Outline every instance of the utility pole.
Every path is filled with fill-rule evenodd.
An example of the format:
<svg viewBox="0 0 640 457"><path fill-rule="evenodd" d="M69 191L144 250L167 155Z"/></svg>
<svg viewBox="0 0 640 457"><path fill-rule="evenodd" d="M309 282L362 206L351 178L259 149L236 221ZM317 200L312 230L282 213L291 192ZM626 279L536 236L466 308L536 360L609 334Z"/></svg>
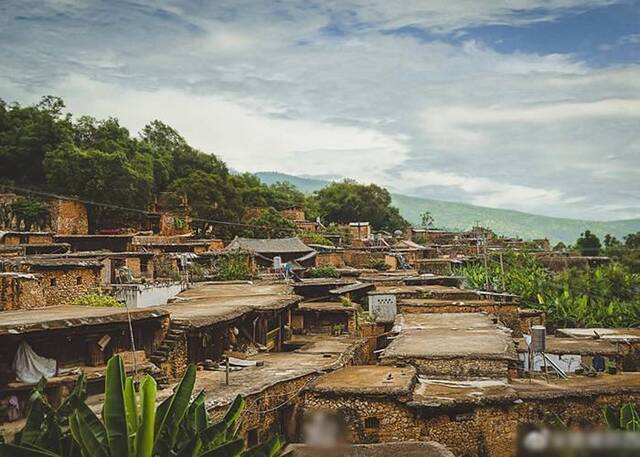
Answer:
<svg viewBox="0 0 640 457"><path fill-rule="evenodd" d="M485 271L485 290L489 292L489 278L488 261L487 256L486 241L486 237L483 233L481 240L482 238L483 250L484 267Z"/></svg>

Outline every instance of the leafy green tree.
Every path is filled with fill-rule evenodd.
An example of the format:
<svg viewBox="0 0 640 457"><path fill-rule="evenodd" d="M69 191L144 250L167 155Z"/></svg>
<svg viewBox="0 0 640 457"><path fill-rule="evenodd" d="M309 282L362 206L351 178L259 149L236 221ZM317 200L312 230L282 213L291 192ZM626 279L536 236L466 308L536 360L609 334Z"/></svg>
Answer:
<svg viewBox="0 0 640 457"><path fill-rule="evenodd" d="M68 116L62 116L64 104L60 98L48 96L42 98L41 102L33 106L24 107L17 104L9 105L0 99L0 180L10 181L24 186L41 188L45 180L45 171L43 163L46 153L59 147L64 143L72 142L72 127Z"/></svg>
<svg viewBox="0 0 640 457"><path fill-rule="evenodd" d="M631 233L623 237L625 243L624 243L626 248L633 249L640 249L640 232L635 232L637 233Z"/></svg>
<svg viewBox="0 0 640 457"><path fill-rule="evenodd" d="M599 239L596 235L592 233L587 229L577 240L575 244L576 248L580 251L582 255L589 256L596 256L600 253L601 243Z"/></svg>
<svg viewBox="0 0 640 457"><path fill-rule="evenodd" d="M435 220L434 219L432 215L429 211L426 211L421 214L421 218L422 226L426 228L431 228L433 225Z"/></svg>
<svg viewBox="0 0 640 457"><path fill-rule="evenodd" d="M563 251L568 249L568 247L564 242L560 241L553 247L553 251Z"/></svg>
<svg viewBox="0 0 640 457"><path fill-rule="evenodd" d="M621 244L619 240L615 237L609 234L606 234L603 240L604 245L607 249L620 246Z"/></svg>
<svg viewBox="0 0 640 457"><path fill-rule="evenodd" d="M366 185L359 184L351 180L332 183L315 193L315 198L322 218L326 221L340 223L347 223L355 221L368 221L375 230L383 229L390 231L403 228L408 225L407 221L401 217L397 208L391 206L391 196L387 190L374 184Z"/></svg>
<svg viewBox="0 0 640 457"><path fill-rule="evenodd" d="M277 211L272 208L268 208L259 215L246 221L246 224L251 226L243 229L241 235L245 237L254 238L284 238L296 235L296 225L284 217Z"/></svg>
<svg viewBox="0 0 640 457"><path fill-rule="evenodd" d="M95 149L81 149L68 143L55 150L47 153L44 160L47 182L49 188L62 194L75 195L85 199L101 202L116 204L121 206L145 209L150 202L153 185L152 165L149 156L139 155L130 160L123 151L107 152Z"/></svg>

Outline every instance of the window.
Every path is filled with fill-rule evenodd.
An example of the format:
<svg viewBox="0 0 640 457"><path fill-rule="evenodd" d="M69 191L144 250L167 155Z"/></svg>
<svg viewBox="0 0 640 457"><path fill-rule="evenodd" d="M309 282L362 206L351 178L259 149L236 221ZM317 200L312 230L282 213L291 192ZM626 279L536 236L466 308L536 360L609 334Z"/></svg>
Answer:
<svg viewBox="0 0 640 457"><path fill-rule="evenodd" d="M140 269L142 273L146 273L148 272L148 268L149 260L146 258L141 258L140 263Z"/></svg>
<svg viewBox="0 0 640 457"><path fill-rule="evenodd" d="M55 278L50 278L50 286L52 287L56 287L57 285L57 279Z"/></svg>
<svg viewBox="0 0 640 457"><path fill-rule="evenodd" d="M76 279L76 283L77 285L81 285L83 281L82 282L82 278L81 276L77 276Z"/></svg>
<svg viewBox="0 0 640 457"><path fill-rule="evenodd" d="M379 420L377 417L369 417L365 419L365 428L370 429L380 428L379 427L380 425Z"/></svg>
<svg viewBox="0 0 640 457"><path fill-rule="evenodd" d="M254 429L250 429L247 434L247 447L252 447L258 445L258 430L259 429L255 428Z"/></svg>

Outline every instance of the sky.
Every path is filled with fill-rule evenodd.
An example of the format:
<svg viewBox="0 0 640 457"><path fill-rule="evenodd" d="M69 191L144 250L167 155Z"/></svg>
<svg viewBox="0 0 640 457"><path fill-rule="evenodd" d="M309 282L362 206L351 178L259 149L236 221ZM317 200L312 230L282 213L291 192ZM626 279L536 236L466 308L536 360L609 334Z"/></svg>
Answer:
<svg viewBox="0 0 640 457"><path fill-rule="evenodd" d="M147 123L157 118L175 127L194 147L217 155L238 171L277 171L289 174L337 179L347 177L406 194L563 217L608 220L640 217L640 0L305 0L144 1L4 0L0 3L0 99L28 105L49 94L63 97L69 112L102 118L115 115L134 135Z"/></svg>

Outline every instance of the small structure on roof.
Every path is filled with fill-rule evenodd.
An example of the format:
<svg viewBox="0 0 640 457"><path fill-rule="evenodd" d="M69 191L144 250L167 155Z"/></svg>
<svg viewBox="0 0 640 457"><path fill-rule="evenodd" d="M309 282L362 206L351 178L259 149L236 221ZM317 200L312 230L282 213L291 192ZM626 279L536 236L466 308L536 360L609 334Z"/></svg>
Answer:
<svg viewBox="0 0 640 457"><path fill-rule="evenodd" d="M302 266L309 267L315 264L316 251L302 242L298 237L294 237L274 239L257 239L236 237L224 250L230 252L236 251L243 252L248 252L254 255L258 264L264 266L272 266L275 257L280 257L282 262L296 262Z"/></svg>

